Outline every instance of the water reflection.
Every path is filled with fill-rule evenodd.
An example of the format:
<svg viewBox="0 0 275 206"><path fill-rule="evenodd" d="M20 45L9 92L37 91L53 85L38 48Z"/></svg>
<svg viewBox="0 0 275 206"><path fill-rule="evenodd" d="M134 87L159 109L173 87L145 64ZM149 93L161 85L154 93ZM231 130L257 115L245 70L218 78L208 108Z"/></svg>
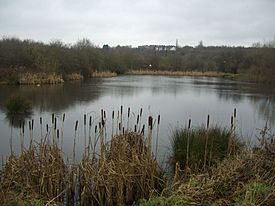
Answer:
<svg viewBox="0 0 275 206"><path fill-rule="evenodd" d="M17 114L19 115L13 114L8 114L7 112L6 117L6 121L10 122L9 123L9 126L15 128L21 128L21 127L26 121L28 119L31 117L31 113L27 114Z"/></svg>
<svg viewBox="0 0 275 206"><path fill-rule="evenodd" d="M78 104L82 102L93 101L99 98L101 91L99 87L103 81L100 79L94 79L89 83L78 81L80 82L70 82L63 85L42 85L41 87L33 86L9 86L5 85L0 87L0 101L5 102L10 95L18 95L22 96L26 98L30 101L33 108L41 112L46 111L57 112L65 110ZM4 112L4 105L0 103L0 109Z"/></svg>

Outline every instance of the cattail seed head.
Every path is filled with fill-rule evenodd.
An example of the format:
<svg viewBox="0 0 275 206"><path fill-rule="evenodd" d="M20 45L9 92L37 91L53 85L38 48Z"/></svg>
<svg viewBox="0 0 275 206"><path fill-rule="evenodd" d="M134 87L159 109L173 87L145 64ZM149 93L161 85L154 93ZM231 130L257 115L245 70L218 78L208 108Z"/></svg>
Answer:
<svg viewBox="0 0 275 206"><path fill-rule="evenodd" d="M55 116L54 121L54 130L58 129L57 128L57 118Z"/></svg>
<svg viewBox="0 0 275 206"><path fill-rule="evenodd" d="M234 118L236 118L236 108L234 108Z"/></svg>
<svg viewBox="0 0 275 206"><path fill-rule="evenodd" d="M139 122L139 115L137 115L137 125Z"/></svg>
<svg viewBox="0 0 275 206"><path fill-rule="evenodd" d="M75 127L75 131L77 131L78 125L78 120L76 120Z"/></svg>
<svg viewBox="0 0 275 206"><path fill-rule="evenodd" d="M54 113L52 113L52 124L54 124Z"/></svg>
<svg viewBox="0 0 275 206"><path fill-rule="evenodd" d="M31 129L33 130L34 126L34 119L32 119Z"/></svg>
<svg viewBox="0 0 275 206"><path fill-rule="evenodd" d="M209 127L210 115L208 115L207 118L207 130Z"/></svg>
<svg viewBox="0 0 275 206"><path fill-rule="evenodd" d="M84 125L86 125L86 114L84 114Z"/></svg>
<svg viewBox="0 0 275 206"><path fill-rule="evenodd" d="M92 124L92 116L90 116L89 119L89 126L93 125Z"/></svg>
<svg viewBox="0 0 275 206"><path fill-rule="evenodd" d="M158 126L160 123L160 115L158 115Z"/></svg>
<svg viewBox="0 0 275 206"><path fill-rule="evenodd" d="M191 127L191 119L189 119L188 125L188 129L192 128Z"/></svg>
<svg viewBox="0 0 275 206"><path fill-rule="evenodd" d="M128 107L128 119L130 115L130 107Z"/></svg>
<svg viewBox="0 0 275 206"><path fill-rule="evenodd" d="M42 125L42 117L40 117L40 125Z"/></svg>
<svg viewBox="0 0 275 206"><path fill-rule="evenodd" d="M65 112L63 115L62 121L64 122L65 120Z"/></svg>
<svg viewBox="0 0 275 206"><path fill-rule="evenodd" d="M114 119L114 113L115 113L113 109L112 114L112 119Z"/></svg>
<svg viewBox="0 0 275 206"><path fill-rule="evenodd" d="M150 129L152 130L153 124L153 120L152 116L149 116L148 119L148 124Z"/></svg>

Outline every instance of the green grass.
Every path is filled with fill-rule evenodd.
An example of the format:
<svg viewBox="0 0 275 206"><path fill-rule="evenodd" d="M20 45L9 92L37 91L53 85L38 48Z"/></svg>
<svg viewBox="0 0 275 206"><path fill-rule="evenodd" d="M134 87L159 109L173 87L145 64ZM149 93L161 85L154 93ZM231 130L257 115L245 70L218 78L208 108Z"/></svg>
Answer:
<svg viewBox="0 0 275 206"><path fill-rule="evenodd" d="M187 148L188 150L188 166L193 172L200 171L204 166L204 158L206 161L206 166L211 166L215 164L225 158L228 154L230 147L230 142L232 142L232 145L235 145L235 150L240 150L241 144L233 136L233 132L229 129L217 127L209 128L208 131L205 127L201 126L193 129L181 128L175 129L172 134L171 142L172 152L172 165L175 171L175 164L178 163L181 169L185 169L187 165ZM189 147L187 146L189 137Z"/></svg>

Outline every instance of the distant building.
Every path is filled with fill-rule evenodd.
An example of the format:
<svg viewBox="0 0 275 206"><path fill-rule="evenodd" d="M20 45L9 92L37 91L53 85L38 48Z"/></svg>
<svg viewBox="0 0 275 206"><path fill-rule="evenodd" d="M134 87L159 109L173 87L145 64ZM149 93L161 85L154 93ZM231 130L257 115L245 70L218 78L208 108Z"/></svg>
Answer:
<svg viewBox="0 0 275 206"><path fill-rule="evenodd" d="M138 49L143 50L147 50L162 51L176 51L176 46L172 45L141 45L143 46L138 46Z"/></svg>

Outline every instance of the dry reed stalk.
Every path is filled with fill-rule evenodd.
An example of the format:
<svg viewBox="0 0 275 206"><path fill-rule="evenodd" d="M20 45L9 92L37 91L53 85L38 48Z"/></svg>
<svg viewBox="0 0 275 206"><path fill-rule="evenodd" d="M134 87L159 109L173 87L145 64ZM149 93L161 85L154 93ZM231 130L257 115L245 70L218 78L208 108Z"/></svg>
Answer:
<svg viewBox="0 0 275 206"><path fill-rule="evenodd" d="M186 172L189 168L189 154L190 140L190 132L191 124L191 120L190 118L188 122L187 135L187 141L186 156Z"/></svg>
<svg viewBox="0 0 275 206"><path fill-rule="evenodd" d="M206 133L205 147L204 152L204 162L203 166L204 170L206 169L206 165L207 155L208 141L208 135L209 123L210 117L208 114L207 118Z"/></svg>
<svg viewBox="0 0 275 206"><path fill-rule="evenodd" d="M82 193L82 201L89 204L106 205L124 205L132 203L139 198L147 198L154 193L158 191L164 182L163 182L160 171L154 158L145 145L143 136L136 133L125 133L126 134L115 136L111 141L109 147L100 148L108 155L106 157L100 156L98 162L86 160L87 161L82 161L80 165L82 177L81 184L86 189Z"/></svg>
<svg viewBox="0 0 275 206"><path fill-rule="evenodd" d="M160 119L160 115L158 115L157 126L157 131L156 142L156 146L155 155L157 159L158 153L158 146L159 142L158 144L159 135L159 131Z"/></svg>

